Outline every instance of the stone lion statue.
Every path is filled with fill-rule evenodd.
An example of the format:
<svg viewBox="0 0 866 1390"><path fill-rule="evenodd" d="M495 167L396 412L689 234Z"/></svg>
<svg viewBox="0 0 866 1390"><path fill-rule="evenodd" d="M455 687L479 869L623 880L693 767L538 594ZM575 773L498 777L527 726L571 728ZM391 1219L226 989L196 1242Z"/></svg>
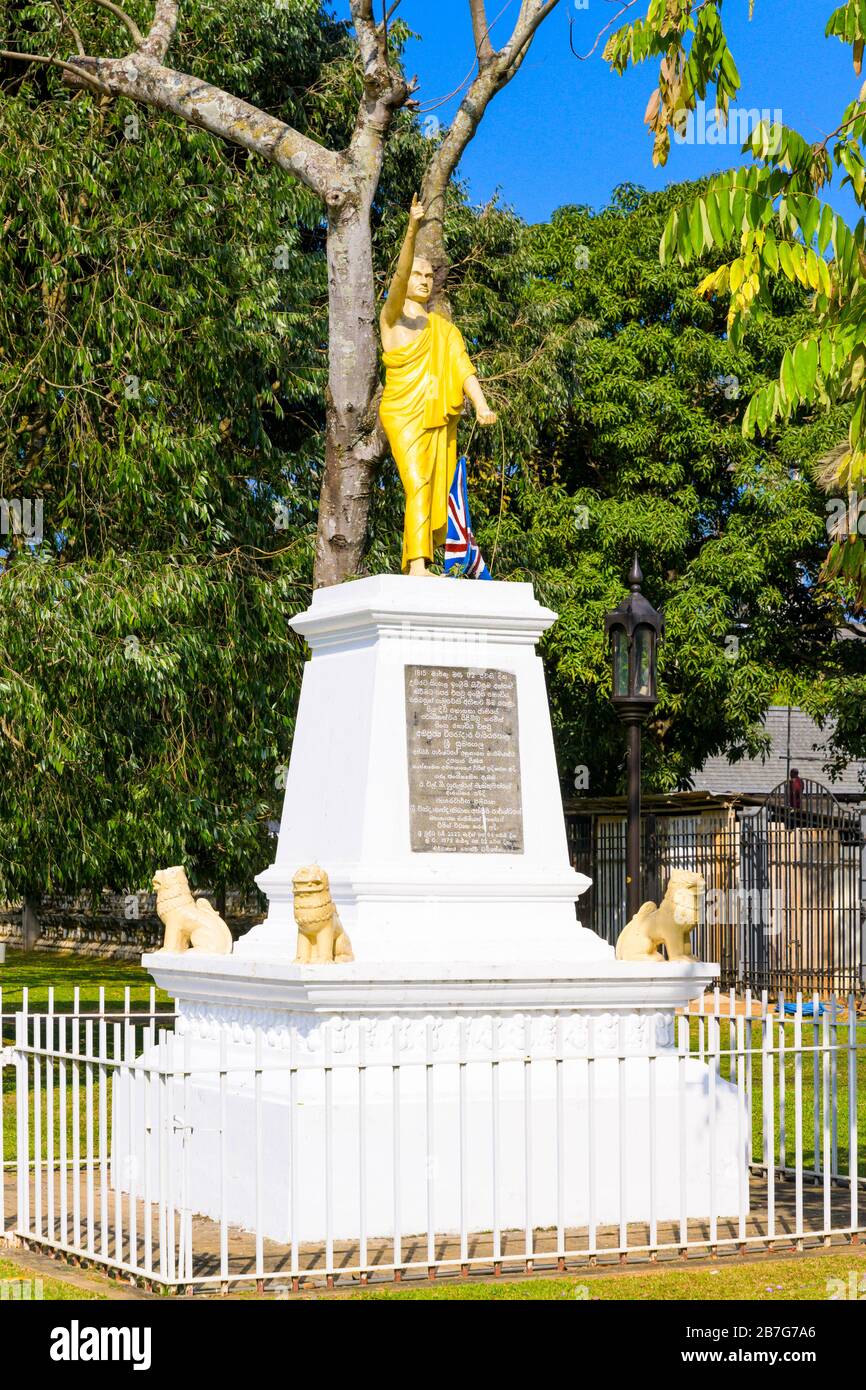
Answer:
<svg viewBox="0 0 866 1390"><path fill-rule="evenodd" d="M698 925L700 896L704 890L704 879L700 874L676 868L671 873L665 897L659 906L650 901L644 903L622 931L616 943L616 959L628 961L660 961L664 959L660 947L665 946L668 962L693 960L690 938L691 931Z"/></svg>
<svg viewBox="0 0 866 1390"><path fill-rule="evenodd" d="M205 954L231 954L233 944L231 933L225 922L205 898L193 899L184 868L179 865L155 872L153 879L153 887L157 895L156 910L165 927L165 935L161 952L179 953L191 950Z"/></svg>
<svg viewBox="0 0 866 1390"><path fill-rule="evenodd" d="M351 944L342 926L335 906L331 898L328 875L320 866L310 865L299 868L293 877L294 911L298 932L296 964L347 963L354 960Z"/></svg>

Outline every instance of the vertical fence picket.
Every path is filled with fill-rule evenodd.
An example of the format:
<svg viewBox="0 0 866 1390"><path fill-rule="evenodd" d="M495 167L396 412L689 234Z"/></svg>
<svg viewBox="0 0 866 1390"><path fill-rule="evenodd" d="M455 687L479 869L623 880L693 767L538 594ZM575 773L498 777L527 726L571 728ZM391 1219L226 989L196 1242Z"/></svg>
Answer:
<svg viewBox="0 0 866 1390"><path fill-rule="evenodd" d="M81 1131L81 1041L78 1014L74 1011L70 1023L70 1043L72 1051L72 1146L73 1158L71 1171L73 1215L73 1240L76 1248L81 1248L82 1214L81 1208L82 1170Z"/></svg>
<svg viewBox="0 0 866 1390"><path fill-rule="evenodd" d="M523 1096L524 1102L523 1130L524 1134L525 1218L525 1270L530 1273L533 1266L534 1252L532 1189L533 1173L532 1100L533 1095L532 1074L531 1017L527 1014L524 1020Z"/></svg>
<svg viewBox="0 0 866 1390"><path fill-rule="evenodd" d="M17 1232L26 1237L31 1235L30 1214L30 1156L29 1095L30 1066L27 1049L29 1038L28 1018L25 1001L15 1020L16 1040L16 1060L15 1067L16 1089L16 1162L17 1184Z"/></svg>
<svg viewBox="0 0 866 1390"><path fill-rule="evenodd" d="M796 998L796 1009L794 1025L794 1104L795 1126L795 1233L798 1244L801 1249L804 1230L803 1194L803 1032L802 993L798 991Z"/></svg>
<svg viewBox="0 0 866 1390"><path fill-rule="evenodd" d="M649 1238L650 1252L654 1256L658 1243L657 1198L658 1165L656 1104L657 1090L656 1082L658 1059L656 1038L653 1037L650 1054L648 1058L648 1148L649 1170L648 1174L649 1194Z"/></svg>
<svg viewBox="0 0 866 1390"><path fill-rule="evenodd" d="M556 1253L561 1265L565 1258L565 1178L566 1174L564 1088L561 1015L557 1013L555 1020L554 1046L555 1050L554 1062L555 1074L555 1140L557 1236Z"/></svg>
<svg viewBox="0 0 866 1390"><path fill-rule="evenodd" d="M830 1046L830 1090L833 1101L831 1109L831 1172L833 1179L837 1179L839 1175L838 1134L838 1101L839 1089L838 1066L838 1002L834 993L829 1000Z"/></svg>
<svg viewBox="0 0 866 1390"><path fill-rule="evenodd" d="M161 1282L166 1284L173 1276L171 1265L170 1249L173 1245L168 1236L170 1215L169 1138L170 1108L166 1067L166 1049L164 1037L160 1037L157 1043L156 1062L157 1096L158 1176L157 1198L158 1204L158 1269Z"/></svg>
<svg viewBox="0 0 866 1390"><path fill-rule="evenodd" d="M620 1028L618 1037L616 1062L617 1074L617 1092L618 1128L617 1135L619 1223L619 1246L621 1251L626 1252L628 1244L628 1196L627 1171L628 1137L626 1078L622 1033Z"/></svg>
<svg viewBox="0 0 866 1390"><path fill-rule="evenodd" d="M68 1197L69 1186L68 1151L68 1132L69 1120L67 1075L68 1019L61 1014L58 1018L58 1043L60 1055L58 1066L59 1089L58 1094L59 1200L59 1237L61 1244L68 1245L70 1240Z"/></svg>
<svg viewBox="0 0 866 1390"><path fill-rule="evenodd" d="M432 1020L428 1020L425 1030L425 1095L426 1117L425 1129L426 1143L426 1210L427 1232L427 1260L428 1274L433 1277L436 1271L435 1222L435 1164L434 1073Z"/></svg>
<svg viewBox="0 0 866 1390"><path fill-rule="evenodd" d="M111 1131L111 1164L114 1180L114 1259L119 1265L123 1265L123 1236L122 1181L117 1143L116 1125L112 1122ZM124 1077L120 1065L122 1059L121 1044L121 1022L115 1021L112 1025L112 1058L111 1085L113 1097L117 1096L118 1088L124 1087ZM130 1126L132 1122L130 1106L131 1096L127 1104ZM112 1104L112 1114L117 1101L113 1099ZM130 1251L130 1263L133 1257Z"/></svg>
<svg viewBox="0 0 866 1390"><path fill-rule="evenodd" d="M264 1187L263 1154L264 1147L263 1128L263 1060L262 1055L263 1029L257 1024L254 1035L254 1106L255 1160L254 1173L255 1195L255 1272L258 1282L264 1278L264 1251L263 1212ZM333 1114L330 1025L325 1025L325 1121L326 1127L325 1150L326 1202L326 1262L329 1273L333 1266Z"/></svg>
<svg viewBox="0 0 866 1390"><path fill-rule="evenodd" d="M368 1199L367 1180L367 1039L368 1022L366 1018L360 1017L358 1024L358 1166L359 1216L359 1258L362 1282L366 1283L368 1271L368 1239L367 1206Z"/></svg>
<svg viewBox="0 0 866 1390"><path fill-rule="evenodd" d="M751 1121L747 1107L746 1072L746 1053L745 1036L747 1027L751 1035L751 1019L737 1015L736 1020L736 1055L738 1190L738 1238L741 1245L745 1244L747 1231L747 1215L749 1208L748 1176L751 1164Z"/></svg>
<svg viewBox="0 0 866 1390"><path fill-rule="evenodd" d="M98 1022L98 1133L100 1190L100 1247L102 1256L107 1259L109 1250L108 1189L108 1125L107 1092L108 1083L107 1070L107 1024L104 1012L104 991L100 990L100 1014Z"/></svg>
<svg viewBox="0 0 866 1390"><path fill-rule="evenodd" d="M133 1269L139 1269L138 1228L138 1182L137 1157L135 1153L135 1139L138 1133L138 1102L139 1090L135 1068L135 1030L130 1014L128 987L125 994L122 1048L124 1064L121 1086L126 1102L128 1117L128 1130L130 1149L126 1162L122 1170L127 1182L128 1238L129 1262ZM121 1156L115 1146L115 1157L118 1164L122 1162Z"/></svg>
<svg viewBox="0 0 866 1390"><path fill-rule="evenodd" d="M588 1252L593 1259L597 1252L596 1163L595 1128L593 1121L595 1113L595 1058L589 1049L586 1060L586 1079L587 1111L585 1128L587 1152L588 1196L587 1208L588 1214Z"/></svg>
<svg viewBox="0 0 866 1390"><path fill-rule="evenodd" d="M461 1015L458 1020L458 1198L460 1256L461 1272L468 1272L467 1165L466 1069L467 1063L466 1019Z"/></svg>
<svg viewBox="0 0 866 1390"><path fill-rule="evenodd" d="M774 1240L776 1233L775 1200L775 1181L776 1175L774 1130L775 1106L774 1083L774 1044L772 1015L767 1006L767 996L765 991L762 997L762 1118L763 1160L767 1181L767 1234L770 1241Z"/></svg>
<svg viewBox="0 0 866 1390"><path fill-rule="evenodd" d="M491 1050L491 1185L492 1211L492 1249L495 1274L500 1273L502 1252L501 1245L499 1194L500 1137L500 1074L499 1051L500 1047L499 1020L495 1017L492 1021Z"/></svg>
<svg viewBox="0 0 866 1390"><path fill-rule="evenodd" d="M690 1049L690 1019L686 1016L681 1015L677 1018L678 1040L677 1090L678 1112L677 1119L679 1139L679 1182L680 1204L679 1245L681 1250L685 1250L688 1244L688 1187L689 1179L687 1141L687 1071Z"/></svg>
<svg viewBox="0 0 866 1390"><path fill-rule="evenodd" d="M183 1254L178 1274L181 1281L189 1288L194 1273L193 1245L192 1202L190 1187L191 1141L191 1040L189 1034L185 1034L180 1038L183 1055L182 1060L182 1101L181 1124L182 1150L181 1225Z"/></svg>
<svg viewBox="0 0 866 1390"><path fill-rule="evenodd" d="M229 1271L227 1211L228 1193L227 1129L228 1123L227 1104L228 1082L228 1046L226 1033L221 1030L219 1038L218 1083L219 1101L219 1182L220 1200L219 1223L219 1262L221 1286L227 1290ZM290 1195L294 1178L293 1132L294 1128L294 1102L290 1072L290 1104L289 1109L290 1131L288 1151L290 1168L289 1179ZM291 1202L289 1230L293 1232L294 1204Z"/></svg>
<svg viewBox="0 0 866 1390"><path fill-rule="evenodd" d="M87 1019L85 1023L84 1063L85 1071L85 1170L86 1192L87 1250L89 1254L95 1254L95 1213L94 1168L94 1118L93 1023L92 1019Z"/></svg>
<svg viewBox="0 0 866 1390"><path fill-rule="evenodd" d="M813 1146L814 1174L819 1175L821 1171L821 1071L819 1058L820 1050L819 1032L821 1007L818 995L816 991L812 997L812 1055L813 1087Z"/></svg>
<svg viewBox="0 0 866 1390"><path fill-rule="evenodd" d="M786 1058L785 1007L784 994L780 993L778 1000L778 1023L777 1027L778 1047L778 1165L781 1173L785 1172L787 1166L786 1155Z"/></svg>
<svg viewBox="0 0 866 1390"><path fill-rule="evenodd" d="M829 1016L825 1010L821 1019L821 1067L822 1089L822 1138L823 1150L822 1154L823 1176L823 1222L825 1234L831 1230L832 1195L831 1191L832 1169L831 1073L831 1054Z"/></svg>
<svg viewBox="0 0 866 1390"><path fill-rule="evenodd" d="M393 1263L396 1271L402 1271L401 1202L402 1169L401 1164L401 1098L399 1036L399 1021L395 1014L392 1020L391 1031L391 1084L393 1198Z"/></svg>
<svg viewBox="0 0 866 1390"><path fill-rule="evenodd" d="M46 1038L45 1043L48 1054L46 1058L46 1210L47 1233L48 1239L53 1242L56 1238L55 1201L55 1072L54 1060L55 1048L53 1001L53 988L49 993L49 1007L48 1016L45 1021L46 1029Z"/></svg>
<svg viewBox="0 0 866 1390"><path fill-rule="evenodd" d="M718 992L714 1001L714 1010L708 1021L709 1111L709 1159L710 1243L714 1250L718 1241L718 1194L717 1190L718 1146L717 1140L718 1106L717 1093L720 1069L719 1042Z"/></svg>
<svg viewBox="0 0 866 1390"><path fill-rule="evenodd" d="M154 1021L152 1014L146 1032L145 1061L141 1072L144 1094L145 1167L144 1172L144 1248L145 1270L151 1276L156 1275L154 1245L154 1222L156 1226L157 1241L156 1256L161 1260L161 1222L162 1218L160 1202L161 1152L158 1058ZM157 1181L157 1190L154 1194L154 1175Z"/></svg>
<svg viewBox="0 0 866 1390"><path fill-rule="evenodd" d="M32 1016L33 1028L33 1103L32 1107L33 1119L33 1167L34 1177L33 1218L35 1233L40 1238L43 1233L43 1175L42 1152L42 1060L41 1052L43 1016L36 1014Z"/></svg>
<svg viewBox="0 0 866 1390"><path fill-rule="evenodd" d="M857 1017L855 996L852 992L848 997L847 1005L848 1025L848 1119L849 1123L848 1144L848 1170L850 1194L850 1223L853 1231L858 1225L859 1179L858 1132L858 1082Z"/></svg>
<svg viewBox="0 0 866 1390"><path fill-rule="evenodd" d="M753 1005L751 989L747 988L745 992L744 1014L746 1021L746 1034L747 1044L745 1056L745 1076L746 1112L748 1117L749 1135L749 1159L750 1165L754 1160L754 1123L752 1057L754 1038Z"/></svg>

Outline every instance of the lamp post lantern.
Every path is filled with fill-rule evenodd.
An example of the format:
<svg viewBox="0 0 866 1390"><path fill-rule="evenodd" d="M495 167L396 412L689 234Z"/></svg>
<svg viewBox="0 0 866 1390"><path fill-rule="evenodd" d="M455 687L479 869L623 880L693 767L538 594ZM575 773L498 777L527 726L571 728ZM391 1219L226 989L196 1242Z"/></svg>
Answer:
<svg viewBox="0 0 866 1390"><path fill-rule="evenodd" d="M637 913L641 903L640 860L641 856L640 816L641 812L641 727L657 703L657 647L664 634L664 616L654 609L641 592L642 573L636 553L628 579L630 592L620 605L605 616L605 633L611 638L612 680L611 701L628 731L628 789L626 867L626 921Z"/></svg>

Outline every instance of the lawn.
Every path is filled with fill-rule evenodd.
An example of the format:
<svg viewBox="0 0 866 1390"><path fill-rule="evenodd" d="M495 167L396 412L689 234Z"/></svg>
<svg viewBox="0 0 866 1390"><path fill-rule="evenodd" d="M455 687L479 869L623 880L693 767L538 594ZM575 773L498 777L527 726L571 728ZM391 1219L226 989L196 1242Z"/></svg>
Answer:
<svg viewBox="0 0 866 1390"><path fill-rule="evenodd" d="M8 1286L5 1281L14 1281L16 1285L31 1283L30 1298L40 1292L45 1301L67 1300L72 1301L103 1299L106 1295L87 1290L54 1278L45 1278L37 1271L29 1271L18 1264L0 1258L0 1303L6 1299L13 1299L17 1290ZM40 1281L42 1286L40 1291L36 1281Z"/></svg>
<svg viewBox="0 0 866 1390"><path fill-rule="evenodd" d="M866 1176L866 1019L861 1018L853 1023L853 1039L846 1016L834 1029L828 1027L826 1035L830 1045L827 1079L830 1097L836 1091L837 1103L834 1116L831 1105L829 1130L831 1157L835 1151L837 1161L829 1166L847 1175L850 1140L849 1113L849 1041L856 1046L856 1077L855 1082L857 1169L859 1176ZM794 1167L795 1143L797 1067L794 1051L795 1021L789 1015L782 1024L776 1019L773 1024L772 1074L774 1101L768 1133L776 1163L790 1168ZM821 1050L825 1035L822 1022L802 1021L800 1068L803 1166L807 1171L822 1172L824 1140L823 1126L824 1074L824 1055ZM744 1054L748 1054L751 1033L751 1107L753 1130L753 1162L764 1162L764 1124L762 1024L754 1019L744 1031ZM736 1081L738 1061L746 1080L749 1064L746 1058L738 1059L736 1036L732 1037L727 1018L720 1022L718 1044L721 1078ZM693 1056L708 1045L708 1027L693 1016L690 1021L690 1043ZM779 1079L784 1074L784 1105L779 1107ZM703 1059L709 1061L709 1051L705 1051Z"/></svg>
<svg viewBox="0 0 866 1390"><path fill-rule="evenodd" d="M106 1006L121 1006L125 989L129 988L131 1008L139 1009L148 1007L153 980L137 963L82 955L41 952L10 952L0 970L0 1014L11 1014L21 1007L24 988L28 989L30 1011L47 1010L50 990L54 991L54 1008L59 1011L72 1009L75 988L80 991L80 1007L88 1012L98 1008L101 988L105 989ZM157 989L156 995L157 1005L170 1004L169 996Z"/></svg>
<svg viewBox="0 0 866 1390"><path fill-rule="evenodd" d="M651 1272L619 1272L583 1278L570 1277L455 1283L370 1290L351 1295L355 1299L416 1301L420 1300L607 1301L819 1301L850 1296L852 1273L857 1277L854 1285L860 1298L866 1299L866 1253L851 1249L841 1254L724 1264L717 1268L680 1268Z"/></svg>
<svg viewBox="0 0 866 1390"><path fill-rule="evenodd" d="M9 953L5 964L0 967L0 1012L3 1016L2 1040L7 1045L14 1040L14 1013L22 1007L25 988L30 1013L45 1012L51 1003L56 1014L70 1013L78 990L78 1008L85 1013L97 1013L103 997L106 1011L124 1009L127 996L131 1012L147 1012L151 1003L151 991L157 1009L171 1007L170 997L163 991L154 989L152 978L137 963L87 956L38 952L22 953ZM13 1066L3 1066L2 1071L2 1148L4 1162L15 1157L15 1075ZM85 1040L85 1026L79 1024L79 1041L82 1046ZM46 1137L43 1110L43 1152ZM67 1138L71 1139L71 1117L70 1113ZM57 1149L57 1123L55 1119L55 1153ZM32 1110L31 1106L31 1144L32 1140Z"/></svg>

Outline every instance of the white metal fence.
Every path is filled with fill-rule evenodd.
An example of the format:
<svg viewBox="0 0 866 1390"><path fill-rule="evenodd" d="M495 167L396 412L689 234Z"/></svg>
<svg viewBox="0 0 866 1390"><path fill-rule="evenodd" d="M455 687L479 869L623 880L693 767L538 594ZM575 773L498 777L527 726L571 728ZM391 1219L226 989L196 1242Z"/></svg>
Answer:
<svg viewBox="0 0 866 1390"><path fill-rule="evenodd" d="M541 1059L494 1027L481 1058L464 1039L448 1061L428 1042L410 1081L391 1019L395 1046L312 1057L277 1051L265 1028L252 1028L237 1049L223 1036L205 1063L152 998L144 1011L131 1008L129 994L113 1009L101 991L97 1008L31 1011L27 1004L4 1016L0 1067L4 1177L0 1219L2 1235L105 1266L147 1284L226 1291L233 1284L303 1285L450 1273L562 1270L615 1260L852 1241L866 1228L866 1156L859 1138L858 1107L866 1120L866 1021L857 1019L854 999L793 1005L716 995L711 1009L677 1019L677 1039L636 1052L622 1035L604 1055L568 1056L558 1025ZM688 1059L703 1061L710 1098L723 1088L736 1100L743 1163L736 1208L717 1209L729 1176L714 1168L722 1149L714 1105L709 1106L707 1208L696 1214L685 1197L694 1160L683 1126L671 1153L656 1098L673 1076L683 1115ZM481 1162L491 1193L489 1228L471 1230L464 1211L471 1169ZM603 1091L618 1117L613 1151L599 1152L595 1135ZM514 1093L523 1107L522 1142L502 1148L502 1115ZM659 1199L671 1164L683 1201L673 1214ZM552 1079L549 1123L539 1126L532 1096ZM522 1219L502 1221L507 1185L522 1192ZM313 1203L322 1214L320 1239L304 1238L304 1218ZM312 1125L318 1126L314 1170L300 1162ZM643 1211L634 1220L634 1172L644 1172ZM275 1234L266 1214L277 1202L285 1212L285 1229ZM424 1221L405 1223L416 1192L423 1192ZM618 1193L619 1210L611 1216L602 1195L605 1180ZM481 1076L489 1093L488 1109L469 1102ZM648 1107L632 1103L637 1066ZM280 1132L273 1133L273 1096L288 1098L278 1111ZM339 1097L354 1097L349 1130ZM453 1153L442 1153L443 1135L454 1136ZM583 1219L573 1222L575 1184Z"/></svg>

